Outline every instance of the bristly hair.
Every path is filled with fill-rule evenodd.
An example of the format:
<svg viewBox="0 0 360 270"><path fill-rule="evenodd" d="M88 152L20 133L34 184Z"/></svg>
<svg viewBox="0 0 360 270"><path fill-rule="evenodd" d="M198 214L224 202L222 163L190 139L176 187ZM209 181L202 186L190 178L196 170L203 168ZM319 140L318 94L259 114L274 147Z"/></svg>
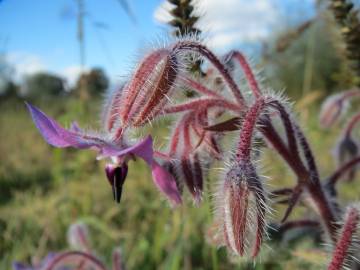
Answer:
<svg viewBox="0 0 360 270"><path fill-rule="evenodd" d="M360 264L360 240L359 236L360 230L360 204L355 204L347 207L347 209L344 215L340 230L338 232L338 240L336 244L333 249L332 256L331 260L328 267L328 270L334 270L357 269Z"/></svg>

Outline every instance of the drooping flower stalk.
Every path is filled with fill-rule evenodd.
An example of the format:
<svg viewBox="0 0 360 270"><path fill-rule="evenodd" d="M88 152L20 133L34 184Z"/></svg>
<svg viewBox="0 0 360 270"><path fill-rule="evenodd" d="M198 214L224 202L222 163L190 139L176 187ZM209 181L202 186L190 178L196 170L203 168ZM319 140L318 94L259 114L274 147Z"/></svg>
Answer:
<svg viewBox="0 0 360 270"><path fill-rule="evenodd" d="M78 264L83 264L83 260L88 265L92 266L94 270L106 270L106 268L104 264L98 259L92 255L89 254L84 252L78 251L69 251L60 254L54 257L43 269L46 270L53 270L58 269L59 264L60 265L64 265L65 266L71 263L73 265L75 264L80 265Z"/></svg>
<svg viewBox="0 0 360 270"><path fill-rule="evenodd" d="M276 148L279 153L294 171L298 178L298 183L296 188L295 188L288 208L283 219L284 220L288 217L292 209L300 198L301 193L306 190L315 204L317 209L316 210L320 215L324 225L332 241L336 241L337 218L331 203L324 190L321 184L317 167L310 147L306 139L299 126L292 120L283 106L278 102L272 102L279 111L288 135L288 139L289 146L287 148L275 133L276 132L271 126L266 123L263 128L264 134ZM295 136L302 151L305 159L305 165L299 155L293 136ZM293 148L289 148L291 144Z"/></svg>
<svg viewBox="0 0 360 270"><path fill-rule="evenodd" d="M294 229L308 227L316 227L316 228L320 226L319 222L315 220L305 219L301 219L303 220L295 220L286 222L282 224L281 225L278 229L279 233L283 234L289 230Z"/></svg>
<svg viewBox="0 0 360 270"><path fill-rule="evenodd" d="M213 97L213 98L222 99L223 97L219 94L212 90L207 88L207 87L196 81L190 78L186 77L181 77L180 75L179 80L189 87L191 87L193 91L194 90L202 94Z"/></svg>
<svg viewBox="0 0 360 270"><path fill-rule="evenodd" d="M267 207L266 204L266 195L259 177L256 172L251 155L253 134L259 118L265 107L266 103L265 99L262 98L256 101L254 105L250 107L245 116L240 133L239 142L237 147L235 159L227 172L218 192L219 215L224 221L220 228L223 232L225 242L229 249L241 256L250 253L251 257L255 258L259 252L266 226L265 217Z"/></svg>
<svg viewBox="0 0 360 270"><path fill-rule="evenodd" d="M228 70L214 54L205 46L200 43L193 41L180 41L173 46L173 50L175 53L179 53L183 51L189 51L201 54L205 58L211 62L221 75L226 83L227 83L236 100L239 105L244 105L244 99L239 88L231 76Z"/></svg>
<svg viewBox="0 0 360 270"><path fill-rule="evenodd" d="M178 113L184 111L191 110L195 110L199 108L199 106L206 107L218 107L226 109L230 111L238 112L240 108L238 105L227 101L223 99L207 98L198 98L185 103L171 106L164 109L164 113L168 114L173 113Z"/></svg>
<svg viewBox="0 0 360 270"><path fill-rule="evenodd" d="M351 117L351 118L347 124L345 130L345 136L350 137L352 132L355 127L360 121L360 112L357 113Z"/></svg>
<svg viewBox="0 0 360 270"><path fill-rule="evenodd" d="M327 181L327 185L332 187L333 189L336 184L341 178L341 176L345 174L347 172L352 169L360 163L360 156L356 157L344 164L339 168L330 176L328 177Z"/></svg>
<svg viewBox="0 0 360 270"><path fill-rule="evenodd" d="M241 52L236 51L232 51L225 57L226 61L230 61L234 59L239 63L242 69L251 89L253 94L256 98L258 98L262 96L258 83L252 70L248 62L245 57Z"/></svg>

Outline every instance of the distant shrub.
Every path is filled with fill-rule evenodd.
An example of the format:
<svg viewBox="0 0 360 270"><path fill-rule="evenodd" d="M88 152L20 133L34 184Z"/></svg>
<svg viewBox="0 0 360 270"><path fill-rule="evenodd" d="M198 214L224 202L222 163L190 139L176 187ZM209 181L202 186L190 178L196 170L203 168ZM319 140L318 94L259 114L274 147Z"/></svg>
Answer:
<svg viewBox="0 0 360 270"><path fill-rule="evenodd" d="M65 88L64 83L65 83L63 79L53 74L42 72L30 76L26 78L25 82L24 82L22 90L22 94L28 97L35 98L54 96L58 96L64 93Z"/></svg>

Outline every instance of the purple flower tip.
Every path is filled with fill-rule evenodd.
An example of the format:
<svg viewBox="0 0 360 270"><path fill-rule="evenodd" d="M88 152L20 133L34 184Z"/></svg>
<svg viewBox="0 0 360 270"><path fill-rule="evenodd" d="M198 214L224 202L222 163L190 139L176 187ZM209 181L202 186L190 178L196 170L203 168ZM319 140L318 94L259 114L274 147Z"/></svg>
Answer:
<svg viewBox="0 0 360 270"><path fill-rule="evenodd" d="M122 188L126 178L128 170L128 166L124 162L121 167L112 165L113 164L108 164L105 169L106 174L109 182L112 188L114 200L118 203L120 203L122 192Z"/></svg>
<svg viewBox="0 0 360 270"><path fill-rule="evenodd" d="M51 145L58 147L66 147L70 146L74 143L75 135L73 132L70 132L62 128L56 121L49 117L45 115L42 111L26 102L25 103L29 111L36 126L46 141Z"/></svg>

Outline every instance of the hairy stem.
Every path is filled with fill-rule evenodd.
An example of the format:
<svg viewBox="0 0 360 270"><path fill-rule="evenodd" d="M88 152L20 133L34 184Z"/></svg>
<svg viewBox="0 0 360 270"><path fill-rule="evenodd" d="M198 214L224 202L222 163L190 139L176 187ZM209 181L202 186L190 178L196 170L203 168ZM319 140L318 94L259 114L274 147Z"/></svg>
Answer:
<svg viewBox="0 0 360 270"><path fill-rule="evenodd" d="M360 163L360 156L355 158L354 158L346 163L344 164L333 173L328 179L328 180L327 184L333 187L341 178L341 176L351 169L359 163Z"/></svg>
<svg viewBox="0 0 360 270"><path fill-rule="evenodd" d="M68 251L70 252L65 252L55 257L44 269L47 270L51 270L56 269L55 267L64 260L69 259L71 259L71 257L77 257L83 260L87 260L93 264L96 270L106 270L106 268L103 263L93 256L87 253L86 253L79 251Z"/></svg>
<svg viewBox="0 0 360 270"><path fill-rule="evenodd" d="M356 208L352 207L347 211L345 223L343 226L341 234L339 239L336 244L333 254L332 259L329 265L328 270L339 270L343 269L344 264L348 255L351 244L359 222L359 213Z"/></svg>
<svg viewBox="0 0 360 270"><path fill-rule="evenodd" d="M173 48L174 51L178 51L180 52L184 50L187 51L198 52L203 56L210 61L219 72L229 87L237 101L241 105L245 105L245 102L240 90L235 82L231 76L228 70L214 54L206 47L200 43L193 41L179 41Z"/></svg>
<svg viewBox="0 0 360 270"><path fill-rule="evenodd" d="M360 112L357 113L353 116L352 117L349 122L348 122L346 127L345 130L345 136L350 137L353 129L354 129L357 123L360 122Z"/></svg>
<svg viewBox="0 0 360 270"><path fill-rule="evenodd" d="M208 107L206 108L213 107L225 108L233 112L237 112L241 109L240 108L237 104L231 103L223 99L205 98L197 98L199 99L194 99L188 102L187 102L169 107L165 108L163 112L165 114L177 113L190 110L197 110L201 107Z"/></svg>
<svg viewBox="0 0 360 270"><path fill-rule="evenodd" d="M262 94L259 87L253 72L248 62L243 54L238 51L232 51L227 55L226 59L230 60L234 59L233 58L237 60L243 70L244 74L253 93L256 98L258 98L263 95Z"/></svg>

